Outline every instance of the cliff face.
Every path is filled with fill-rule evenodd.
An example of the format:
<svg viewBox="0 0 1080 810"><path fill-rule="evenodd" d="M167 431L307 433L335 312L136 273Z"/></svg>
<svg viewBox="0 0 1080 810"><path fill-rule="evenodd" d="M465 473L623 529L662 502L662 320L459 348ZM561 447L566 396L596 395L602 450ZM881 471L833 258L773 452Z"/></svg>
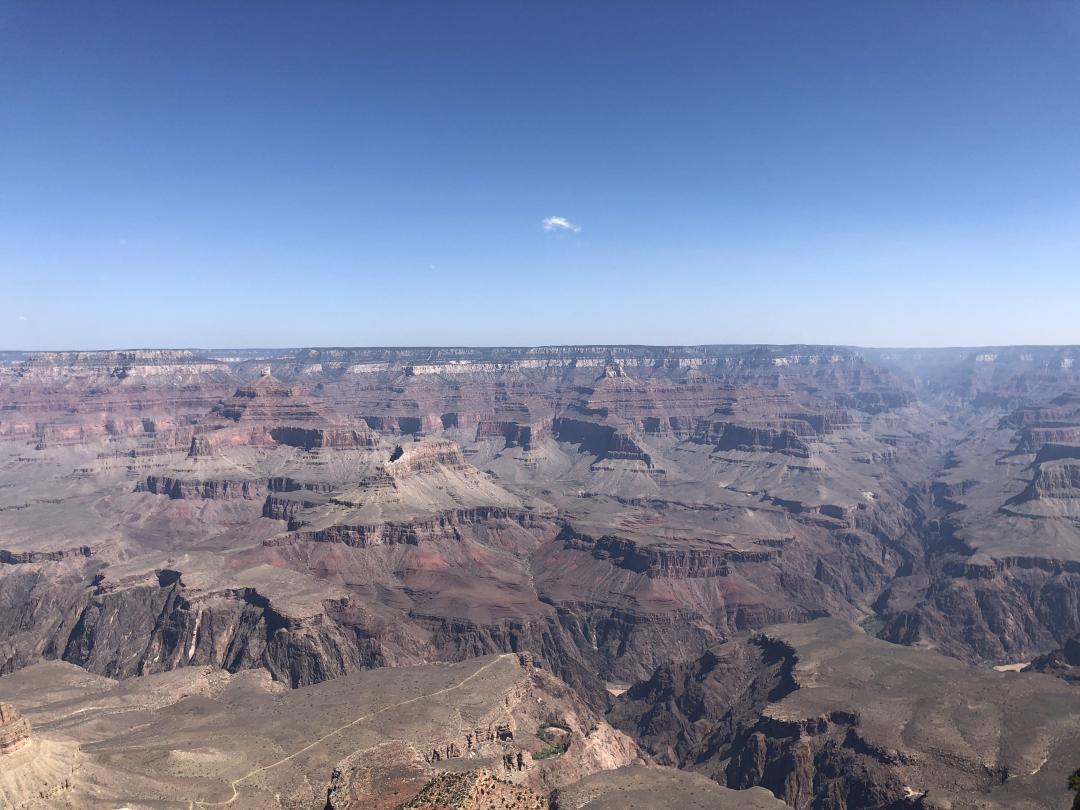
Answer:
<svg viewBox="0 0 1080 810"><path fill-rule="evenodd" d="M77 606L73 625L62 627L47 644L61 646L63 659L109 677L124 678L170 670L183 666L210 665L231 672L257 667L268 670L275 678L293 686L317 683L349 672L386 664L378 645L357 636L356 629L334 619L340 615L332 603L305 616L283 611L254 588L192 594L179 580L169 582L99 592ZM66 643L59 637L67 629Z"/></svg>
<svg viewBox="0 0 1080 810"><path fill-rule="evenodd" d="M792 430L766 427L755 427L735 424L728 422L719 421L710 423L706 436L715 443L716 450L728 450L780 452L802 458L809 458L809 449L805 442Z"/></svg>
<svg viewBox="0 0 1080 810"><path fill-rule="evenodd" d="M690 548L680 545L645 544L624 538L609 536L593 538L566 526L559 536L566 549L588 551L597 560L608 561L617 567L653 578L673 578L678 579L707 578L731 575L731 562L763 563L776 562L782 557L780 549L767 547L758 549Z"/></svg>
<svg viewBox="0 0 1080 810"><path fill-rule="evenodd" d="M164 476L152 476L139 485L136 490L167 496L173 499L197 499L220 500L251 499L260 497L264 492L260 482L232 480L186 480Z"/></svg>
<svg viewBox="0 0 1080 810"><path fill-rule="evenodd" d="M1037 473L1025 495L1032 499L1059 498L1073 499L1080 498L1080 464L1074 463L1068 463L1048 467L1040 465Z"/></svg>
<svg viewBox="0 0 1080 810"><path fill-rule="evenodd" d="M580 445L582 451L591 453L602 459L635 460L644 462L647 467L652 467L652 458L635 441L630 435L620 431L614 426L587 420L563 417L556 420L553 426L553 431L558 440Z"/></svg>
<svg viewBox="0 0 1080 810"><path fill-rule="evenodd" d="M713 758L722 760L731 756L738 740L747 735L769 703L781 699L796 688L792 673L796 660L794 650L784 643L761 637L744 644L733 643L714 648L697 659L661 665L647 680L636 683L621 696L608 716L610 722L638 739L661 764L679 767ZM745 786L761 783L752 781Z"/></svg>

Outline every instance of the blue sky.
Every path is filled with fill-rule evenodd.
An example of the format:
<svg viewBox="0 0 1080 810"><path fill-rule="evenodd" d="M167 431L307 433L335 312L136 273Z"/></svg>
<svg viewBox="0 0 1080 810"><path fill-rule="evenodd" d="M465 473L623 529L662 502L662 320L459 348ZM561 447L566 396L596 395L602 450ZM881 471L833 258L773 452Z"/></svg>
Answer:
<svg viewBox="0 0 1080 810"><path fill-rule="evenodd" d="M661 3L51 2L0 1L0 349L168 346L416 345L447 344L803 342L892 345L1080 342L1080 3L988 0Z"/></svg>

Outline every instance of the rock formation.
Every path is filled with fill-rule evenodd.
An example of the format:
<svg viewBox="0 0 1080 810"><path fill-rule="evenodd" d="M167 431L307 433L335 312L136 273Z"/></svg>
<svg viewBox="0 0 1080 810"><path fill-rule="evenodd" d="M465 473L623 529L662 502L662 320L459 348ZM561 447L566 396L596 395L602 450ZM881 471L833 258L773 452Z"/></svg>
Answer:
<svg viewBox="0 0 1080 810"><path fill-rule="evenodd" d="M1040 672L1057 676L1069 682L1080 686L1080 633L1067 640L1061 648L1037 657L1023 670Z"/></svg>
<svg viewBox="0 0 1080 810"><path fill-rule="evenodd" d="M492 772L485 769L480 769L461 773L443 773L427 784L417 796L399 805L400 810L547 810L548 804L545 798L526 788L497 778Z"/></svg>
<svg viewBox="0 0 1080 810"><path fill-rule="evenodd" d="M12 705L7 703L0 703L0 756L12 754L30 744L30 723L20 715Z"/></svg>

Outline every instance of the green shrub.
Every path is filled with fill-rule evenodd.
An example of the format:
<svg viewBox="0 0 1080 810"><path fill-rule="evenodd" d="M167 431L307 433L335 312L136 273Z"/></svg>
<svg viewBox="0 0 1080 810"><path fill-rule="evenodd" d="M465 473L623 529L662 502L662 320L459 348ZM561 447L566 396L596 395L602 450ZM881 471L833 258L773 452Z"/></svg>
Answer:
<svg viewBox="0 0 1080 810"><path fill-rule="evenodd" d="M563 754L569 747L571 739L571 728L560 720L550 720L540 725L535 736L545 743L546 747L532 756L535 761L545 759ZM563 734L552 734L551 729L558 729Z"/></svg>

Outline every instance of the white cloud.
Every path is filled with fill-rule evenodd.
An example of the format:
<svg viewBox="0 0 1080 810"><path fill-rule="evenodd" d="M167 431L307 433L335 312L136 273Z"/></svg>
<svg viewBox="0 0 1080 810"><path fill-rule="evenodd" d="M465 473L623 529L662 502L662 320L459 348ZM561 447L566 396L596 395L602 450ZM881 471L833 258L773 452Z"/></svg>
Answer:
<svg viewBox="0 0 1080 810"><path fill-rule="evenodd" d="M566 231L578 233L582 230L581 226L576 224L561 216L550 216L542 220L542 228L546 231Z"/></svg>
<svg viewBox="0 0 1080 810"><path fill-rule="evenodd" d="M27 316L23 315L19 315L18 318L19 321L24 321L24 322L29 320Z"/></svg>

